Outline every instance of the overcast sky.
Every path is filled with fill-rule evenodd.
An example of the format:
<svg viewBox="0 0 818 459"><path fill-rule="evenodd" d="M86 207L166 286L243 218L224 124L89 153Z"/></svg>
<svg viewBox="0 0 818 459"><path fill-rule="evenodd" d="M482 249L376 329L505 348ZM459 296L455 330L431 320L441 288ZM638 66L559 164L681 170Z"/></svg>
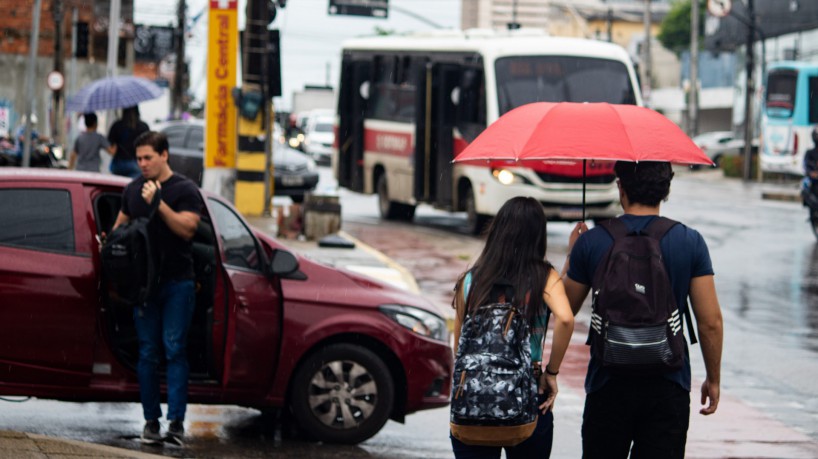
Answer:
<svg viewBox="0 0 818 459"><path fill-rule="evenodd" d="M373 34L376 27L402 32L418 30L429 30L434 27L413 17L411 12L445 28L460 28L460 0L390 0L389 19L379 19L348 16L331 16L327 13L329 0L288 0L285 9L279 9L274 25L281 31L282 65L282 88L283 96L275 101L277 109L288 110L291 104L291 93L307 84L330 85L337 88L339 73L341 42L348 38ZM205 83L207 30L206 0L187 0L189 19L201 12L205 13L192 29L187 45L187 57L190 64L191 89L197 99L203 100L206 89ZM166 25L175 23L176 0L135 0L135 23L140 24ZM242 28L245 1L239 0L239 23ZM329 78L327 78L327 66L329 66Z"/></svg>

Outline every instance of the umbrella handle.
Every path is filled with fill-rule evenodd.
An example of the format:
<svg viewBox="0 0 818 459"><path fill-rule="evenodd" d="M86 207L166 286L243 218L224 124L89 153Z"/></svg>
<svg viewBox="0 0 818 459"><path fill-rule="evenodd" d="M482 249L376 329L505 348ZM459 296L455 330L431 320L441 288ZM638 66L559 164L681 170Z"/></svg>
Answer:
<svg viewBox="0 0 818 459"><path fill-rule="evenodd" d="M586 218L585 214L586 202L586 166L587 160L583 158L583 172L582 195L582 221L584 222Z"/></svg>

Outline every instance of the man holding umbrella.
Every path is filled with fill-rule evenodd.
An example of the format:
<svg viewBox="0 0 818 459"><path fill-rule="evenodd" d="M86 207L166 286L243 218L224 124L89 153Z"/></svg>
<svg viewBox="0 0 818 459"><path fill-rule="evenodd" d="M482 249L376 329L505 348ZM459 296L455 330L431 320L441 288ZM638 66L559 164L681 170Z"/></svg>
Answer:
<svg viewBox="0 0 818 459"><path fill-rule="evenodd" d="M603 362L594 346L601 346L592 340L592 349L585 385L587 395L582 428L583 458L626 458L630 452L635 457L683 458L689 421L691 380L690 360L686 345L680 369L651 374L625 374ZM706 378L701 388L701 403L709 402L699 413L706 415L714 414L719 403L722 342L722 317L714 283L712 266L706 243L698 232L684 225L671 223L659 242L663 261L680 313L690 314L686 306L688 297L697 321L702 353L706 369ZM637 162L617 161L615 168L621 203L625 214L617 219L631 232L646 232L652 223L660 221L660 203L668 197L673 174L670 163L646 161ZM595 308L600 290L597 273L615 239L603 225L589 231L584 223L578 223L570 236L564 279L566 291L574 313L578 312L593 284Z"/></svg>

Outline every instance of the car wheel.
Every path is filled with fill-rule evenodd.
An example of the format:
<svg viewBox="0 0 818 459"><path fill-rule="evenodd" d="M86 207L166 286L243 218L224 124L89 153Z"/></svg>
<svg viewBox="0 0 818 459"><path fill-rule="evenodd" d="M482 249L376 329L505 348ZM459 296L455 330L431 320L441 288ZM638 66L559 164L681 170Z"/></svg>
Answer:
<svg viewBox="0 0 818 459"><path fill-rule="evenodd" d="M309 357L300 367L293 378L290 406L294 415L302 429L318 440L337 443L357 444L375 435L388 420L394 402L394 385L389 370L377 355L365 348L349 344L335 344L324 348Z"/></svg>
<svg viewBox="0 0 818 459"><path fill-rule="evenodd" d="M396 202L389 199L387 178L385 172L378 177L376 188L378 199L378 205L381 218L389 220L400 220L411 221L414 216L416 206Z"/></svg>
<svg viewBox="0 0 818 459"><path fill-rule="evenodd" d="M466 229L468 233L476 235L480 234L491 219L491 217L487 215L478 213L476 209L476 204L473 190L470 186L466 191L465 202L465 208L467 216L466 225Z"/></svg>

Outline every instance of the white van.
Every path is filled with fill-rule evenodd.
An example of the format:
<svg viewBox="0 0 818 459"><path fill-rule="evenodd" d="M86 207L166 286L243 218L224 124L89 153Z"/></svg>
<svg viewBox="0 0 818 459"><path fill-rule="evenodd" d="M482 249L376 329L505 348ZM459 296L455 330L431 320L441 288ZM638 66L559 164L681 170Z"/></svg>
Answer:
<svg viewBox="0 0 818 459"><path fill-rule="evenodd" d="M334 114L316 113L308 118L304 131L303 150L309 155L318 163L322 165L329 165L331 162L331 156L333 152L333 145L335 137L334 128Z"/></svg>

